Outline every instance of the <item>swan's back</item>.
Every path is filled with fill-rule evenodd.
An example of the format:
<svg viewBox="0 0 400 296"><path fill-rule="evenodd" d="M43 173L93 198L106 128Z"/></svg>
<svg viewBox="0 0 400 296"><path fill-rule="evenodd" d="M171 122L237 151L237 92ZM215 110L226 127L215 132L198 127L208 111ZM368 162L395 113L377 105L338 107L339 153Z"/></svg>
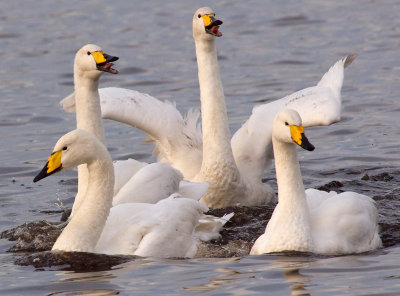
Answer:
<svg viewBox="0 0 400 296"><path fill-rule="evenodd" d="M155 203L162 199L166 198L179 190L179 184L183 179L183 175L177 170L171 167L171 165L167 163L161 163L157 162L157 163L148 164L135 173L113 198L113 206L117 205L121 203L139 202L148 203Z"/></svg>
<svg viewBox="0 0 400 296"><path fill-rule="evenodd" d="M314 201L308 202L310 211L311 229L313 236L313 240L318 253L329 254L360 253L375 249L382 245L378 232L378 214L373 200L367 196L353 192L345 192L338 194L334 192L326 192L313 189L306 190L307 198ZM318 197L323 201L317 202Z"/></svg>
<svg viewBox="0 0 400 296"><path fill-rule="evenodd" d="M174 195L155 204L121 204L112 208L107 222L102 235L96 248L97 252L109 254L129 254L141 256L168 257L193 257L197 250L197 239L194 235L195 228L199 222L201 216L208 208L195 200L179 197L179 195ZM118 223L117 228L115 223Z"/></svg>

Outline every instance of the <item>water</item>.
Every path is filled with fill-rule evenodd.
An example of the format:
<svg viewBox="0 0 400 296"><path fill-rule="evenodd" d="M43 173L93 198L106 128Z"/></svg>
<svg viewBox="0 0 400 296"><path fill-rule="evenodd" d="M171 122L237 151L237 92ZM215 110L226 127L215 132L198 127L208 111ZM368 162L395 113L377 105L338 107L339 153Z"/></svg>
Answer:
<svg viewBox="0 0 400 296"><path fill-rule="evenodd" d="M111 270L92 272L61 271L59 267L41 269L13 264L16 255L5 252L13 243L6 240L0 240L0 293L5 295L86 294L95 295L170 294L243 295L268 293L275 295L398 295L400 288L400 240L397 235L400 175L398 149L399 145L400 41L399 1L278 1L254 1L206 3L195 1L48 1L17 0L0 2L0 35L2 54L0 73L0 134L1 138L0 151L0 231L5 230L29 221L41 220L58 221L60 217L58 202L71 207L76 186L75 172L71 171L50 178L37 185L32 183L32 178L42 166L57 139L75 126L74 116L63 112L57 102L72 91L72 62L75 51L86 43L99 43L108 53L121 57L117 64L120 75L103 75L100 85L132 88L160 98L174 100L182 112L199 104L199 96L194 48L191 32L191 17L199 5L211 5L224 22L221 28L224 36L217 41L220 67L226 98L231 130L235 131L248 117L254 105L276 99L317 82L325 71L340 58L352 52L359 52L359 57L344 73L342 121L329 127L311 128L307 130L308 138L317 147L314 152L299 151L304 181L307 187L316 187L337 179L343 184L342 190L353 190L376 197L382 224L393 226L385 229L385 248L369 254L335 257L269 255L219 259L165 260L141 258L116 266ZM152 147L143 142L143 133L107 120L105 126L108 146L114 159L132 157L145 161L155 161L151 154ZM363 175L373 176L385 172L394 179L362 180ZM273 183L274 174L265 176Z"/></svg>

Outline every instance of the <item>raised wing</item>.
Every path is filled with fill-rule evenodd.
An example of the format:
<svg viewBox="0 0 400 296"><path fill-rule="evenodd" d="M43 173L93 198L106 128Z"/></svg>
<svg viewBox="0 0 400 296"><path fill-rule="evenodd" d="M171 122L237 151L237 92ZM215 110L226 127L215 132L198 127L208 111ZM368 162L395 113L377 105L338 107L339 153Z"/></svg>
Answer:
<svg viewBox="0 0 400 296"><path fill-rule="evenodd" d="M102 117L124 123L133 126L142 130L148 134L150 141L153 141L155 145L154 153L158 158L158 160L168 162L183 173L185 178L189 179L193 178L200 168L202 156L202 138L200 126L198 122L199 116L199 111L191 109L184 118L176 108L175 104L167 101L163 102L147 94L144 94L134 90L111 87L99 89ZM74 95L72 94L61 101L61 104L66 111L74 112Z"/></svg>
<svg viewBox="0 0 400 296"><path fill-rule="evenodd" d="M273 156L272 145L272 127L273 119L280 110L284 108L290 108L296 110L302 118L304 127L323 125L329 125L340 120L341 116L341 91L344 74L344 68L348 66L356 58L357 54L352 54L335 63L324 75L317 85L312 87L306 88L273 102L257 106L253 110L252 115L234 135L231 142L233 151L239 170L244 174L260 180L266 170L269 170Z"/></svg>

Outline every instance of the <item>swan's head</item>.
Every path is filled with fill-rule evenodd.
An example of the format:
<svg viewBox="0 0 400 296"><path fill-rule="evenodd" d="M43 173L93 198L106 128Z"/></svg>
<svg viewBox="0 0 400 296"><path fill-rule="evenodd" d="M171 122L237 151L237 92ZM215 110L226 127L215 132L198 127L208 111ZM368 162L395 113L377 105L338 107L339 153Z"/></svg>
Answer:
<svg viewBox="0 0 400 296"><path fill-rule="evenodd" d="M222 33L219 31L219 27L223 22L215 18L215 12L210 8L208 7L198 8L193 17L193 37L196 39L200 38L204 40L212 40L216 37L221 37Z"/></svg>
<svg viewBox="0 0 400 296"><path fill-rule="evenodd" d="M103 155L108 153L103 144L92 134L83 130L76 129L76 130L70 132L61 137L57 142L47 162L43 168L33 181L36 182L46 177L62 170L65 170L73 168L81 164L92 162Z"/></svg>
<svg viewBox="0 0 400 296"><path fill-rule="evenodd" d="M118 57L112 56L105 53L102 48L96 45L92 44L88 44L79 49L75 56L75 70L81 72L91 74L95 77L100 77L103 72L108 72L113 74L117 74L118 72L117 70L112 68L113 62L119 59Z"/></svg>
<svg viewBox="0 0 400 296"><path fill-rule="evenodd" d="M294 143L305 149L309 151L312 151L316 148L310 143L305 135L304 129L302 125L302 120L298 112L294 110L290 109L284 109L277 114L274 120L273 127L273 137L278 140L283 142L290 143Z"/></svg>

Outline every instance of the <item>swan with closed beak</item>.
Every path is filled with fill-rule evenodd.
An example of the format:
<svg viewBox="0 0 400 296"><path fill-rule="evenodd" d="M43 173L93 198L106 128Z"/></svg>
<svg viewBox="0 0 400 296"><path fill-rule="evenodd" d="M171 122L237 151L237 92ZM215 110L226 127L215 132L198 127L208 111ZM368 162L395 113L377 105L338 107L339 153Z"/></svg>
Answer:
<svg viewBox="0 0 400 296"><path fill-rule="evenodd" d="M353 192L345 192L338 194L334 192L326 192L313 189L304 190L296 149L296 144L309 151L314 150L314 146L310 144L305 135L301 118L298 112L290 109L284 109L275 117L272 136L274 151L276 173L278 188L278 203L266 227L265 233L257 239L251 250L251 254L258 254L287 251L297 251L336 255L340 254L359 253L376 249L382 245L378 230L378 215L375 203L370 197Z"/></svg>

